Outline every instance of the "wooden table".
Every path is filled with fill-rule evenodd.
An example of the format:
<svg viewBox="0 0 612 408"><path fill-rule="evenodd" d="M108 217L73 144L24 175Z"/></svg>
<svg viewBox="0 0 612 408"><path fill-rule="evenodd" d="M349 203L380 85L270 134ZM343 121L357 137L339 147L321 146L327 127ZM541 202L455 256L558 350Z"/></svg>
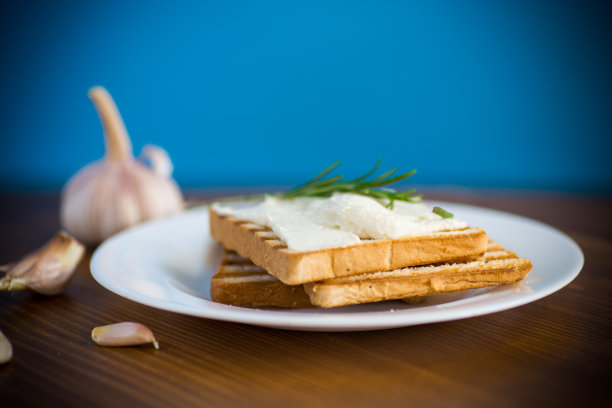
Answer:
<svg viewBox="0 0 612 408"><path fill-rule="evenodd" d="M158 310L125 299L101 287L92 278L85 258L64 296L44 297L25 292L0 294L0 328L14 344L14 359L0 368L0 406L150 406L154 407L221 406L255 406L278 407L307 406L359 407L364 406L496 406L581 406L606 405L612 396L608 378L612 368L612 227L612 199L600 197L514 191L455 190L430 192L426 197L462 202L514 212L546 222L569 234L583 249L586 260L582 273L569 286L542 300L504 312L465 320L369 332L330 333L285 331L197 318ZM58 194L1 194L0 199L2 234L0 263L14 261L45 242L58 230ZM162 347L105 348L96 346L89 338L92 327L119 321L138 321L150 327L159 339ZM209 198L221 193L209 191L190 195L196 198Z"/></svg>

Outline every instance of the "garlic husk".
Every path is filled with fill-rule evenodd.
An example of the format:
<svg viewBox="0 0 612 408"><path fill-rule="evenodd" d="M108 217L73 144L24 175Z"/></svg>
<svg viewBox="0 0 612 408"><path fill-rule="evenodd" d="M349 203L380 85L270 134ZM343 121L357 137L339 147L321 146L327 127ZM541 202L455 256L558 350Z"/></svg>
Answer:
<svg viewBox="0 0 612 408"><path fill-rule="evenodd" d="M131 143L120 115L111 97L103 87L95 87L90 90L89 95L98 111L104 129L106 148L105 158L88 165L75 174L68 182L63 191L60 212L62 226L80 240L88 244L97 244L115 233L147 220L169 215L182 211L184 207L184 201L179 188L167 171L172 168L171 162L164 164L162 154L158 154L157 163L166 169L152 169L133 158Z"/></svg>
<svg viewBox="0 0 612 408"><path fill-rule="evenodd" d="M13 351L12 346L10 342L6 336L0 330L0 364L3 364L8 362L12 359Z"/></svg>
<svg viewBox="0 0 612 408"><path fill-rule="evenodd" d="M0 290L22 290L29 289L45 295L56 295L62 293L67 286L73 274L85 251L85 246L63 231L59 231L48 243L33 253L25 257L17 263L8 267L6 275L0 280Z"/></svg>
<svg viewBox="0 0 612 408"><path fill-rule="evenodd" d="M152 343L155 349L159 349L159 345L151 330L142 324L133 322L122 322L109 325L96 327L92 331L91 336L93 341L100 346L120 347L127 346L132 346Z"/></svg>

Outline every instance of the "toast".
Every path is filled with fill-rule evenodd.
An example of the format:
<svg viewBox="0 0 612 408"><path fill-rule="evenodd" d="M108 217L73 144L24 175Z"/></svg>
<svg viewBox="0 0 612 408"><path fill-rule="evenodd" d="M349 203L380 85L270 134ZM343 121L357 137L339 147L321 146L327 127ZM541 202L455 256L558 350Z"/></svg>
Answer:
<svg viewBox="0 0 612 408"><path fill-rule="evenodd" d="M481 261L458 264L444 264L416 267L387 272L380 272L347 278L341 278L301 285L286 285L248 260L231 251L225 250L219 270L211 280L211 296L213 301L239 306L252 307L272 306L285 308L330 307L395 299L400 299L408 303L417 303L424 300L427 295L496 285L515 283L523 279L531 268L531 262L518 258L514 252L505 250L498 244L490 242L487 246L487 252Z"/></svg>
<svg viewBox="0 0 612 408"><path fill-rule="evenodd" d="M395 239L365 240L357 244L339 248L332 248L301 252L290 250L270 229L229 216L225 216L210 208L210 226L211 236L226 248L234 251L261 267L284 283L290 285L297 285L309 282L325 280L381 271L394 270L410 266L440 263L462 263L481 259L486 250L488 240L485 231L479 228L469 228L438 232L421 236L411 236Z"/></svg>
<svg viewBox="0 0 612 408"><path fill-rule="evenodd" d="M260 267L255 265L249 260L240 256L234 252L224 249L220 265L216 274L212 277L210 287L211 298L215 302L238 306L251 307L305 308L313 307L302 285L286 285Z"/></svg>
<svg viewBox="0 0 612 408"><path fill-rule="evenodd" d="M532 268L531 262L525 259L518 258L514 252L494 249L497 244L493 244L490 250L482 260L463 263L445 264L411 267L394 270L314 282L304 284L304 288L313 305L326 308L395 299L411 298L505 284L511 284L519 282L525 278Z"/></svg>

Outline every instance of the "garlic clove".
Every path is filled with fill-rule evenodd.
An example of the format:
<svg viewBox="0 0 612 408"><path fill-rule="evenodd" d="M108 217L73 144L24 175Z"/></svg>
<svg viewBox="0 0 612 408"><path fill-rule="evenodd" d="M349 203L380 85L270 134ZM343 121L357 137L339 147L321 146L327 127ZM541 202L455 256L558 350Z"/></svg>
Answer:
<svg viewBox="0 0 612 408"><path fill-rule="evenodd" d="M0 364L3 364L8 362L12 359L13 351L12 346L10 342L6 336L0 330Z"/></svg>
<svg viewBox="0 0 612 408"><path fill-rule="evenodd" d="M45 295L55 295L64 291L85 251L84 246L64 231L60 231L45 245L9 268L6 274L0 281L0 290L20 290L29 289Z"/></svg>
<svg viewBox="0 0 612 408"><path fill-rule="evenodd" d="M152 145L145 145L142 150L139 158L142 162L153 170L157 174L163 177L170 178L174 170L173 165L166 150L160 147Z"/></svg>
<svg viewBox="0 0 612 408"><path fill-rule="evenodd" d="M172 170L172 163L163 149L152 147L145 148L146 155L150 156L151 168L134 159L130 140L118 110L111 97L104 88L95 87L90 90L90 96L100 116L104 130L106 145L106 154L104 159L86 166L74 175L65 186L62 196L60 214L62 226L80 240L88 244L97 244L115 233L147 220L176 213L184 210L184 201L178 185L169 177Z"/></svg>
<svg viewBox="0 0 612 408"><path fill-rule="evenodd" d="M27 272L37 260L36 253L25 255L25 257L17 263L13 264L4 265L0 267L0 271L7 273L10 272L12 277L16 278L21 276Z"/></svg>
<svg viewBox="0 0 612 408"><path fill-rule="evenodd" d="M91 336L93 341L100 346L129 346L140 345L149 343L153 343L155 349L159 349L159 345L151 330L139 323L129 322L123 322L119 323L97 327L92 330Z"/></svg>

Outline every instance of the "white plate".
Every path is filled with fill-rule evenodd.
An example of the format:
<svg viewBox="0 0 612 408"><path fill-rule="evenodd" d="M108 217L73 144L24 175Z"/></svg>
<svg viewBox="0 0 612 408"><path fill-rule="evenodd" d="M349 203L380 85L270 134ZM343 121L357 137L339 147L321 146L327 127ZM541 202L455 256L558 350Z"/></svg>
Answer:
<svg viewBox="0 0 612 408"><path fill-rule="evenodd" d="M351 331L383 329L467 318L505 310L537 300L559 290L575 278L583 267L584 258L580 248L565 234L545 224L523 217L494 210L453 203L435 203L467 220L471 225L483 227L491 238L525 258L530 259L534 266L527 278L519 284L466 291L428 297L424 303L412 305L399 301L391 301L326 309L287 310L270 308L252 309L221 304L210 301L209 282L217 266L221 248L209 236L208 207L197 208L172 217L140 225L110 238L95 251L90 264L93 277L109 290L134 301L164 310L212 319L285 329L323 331Z"/></svg>

